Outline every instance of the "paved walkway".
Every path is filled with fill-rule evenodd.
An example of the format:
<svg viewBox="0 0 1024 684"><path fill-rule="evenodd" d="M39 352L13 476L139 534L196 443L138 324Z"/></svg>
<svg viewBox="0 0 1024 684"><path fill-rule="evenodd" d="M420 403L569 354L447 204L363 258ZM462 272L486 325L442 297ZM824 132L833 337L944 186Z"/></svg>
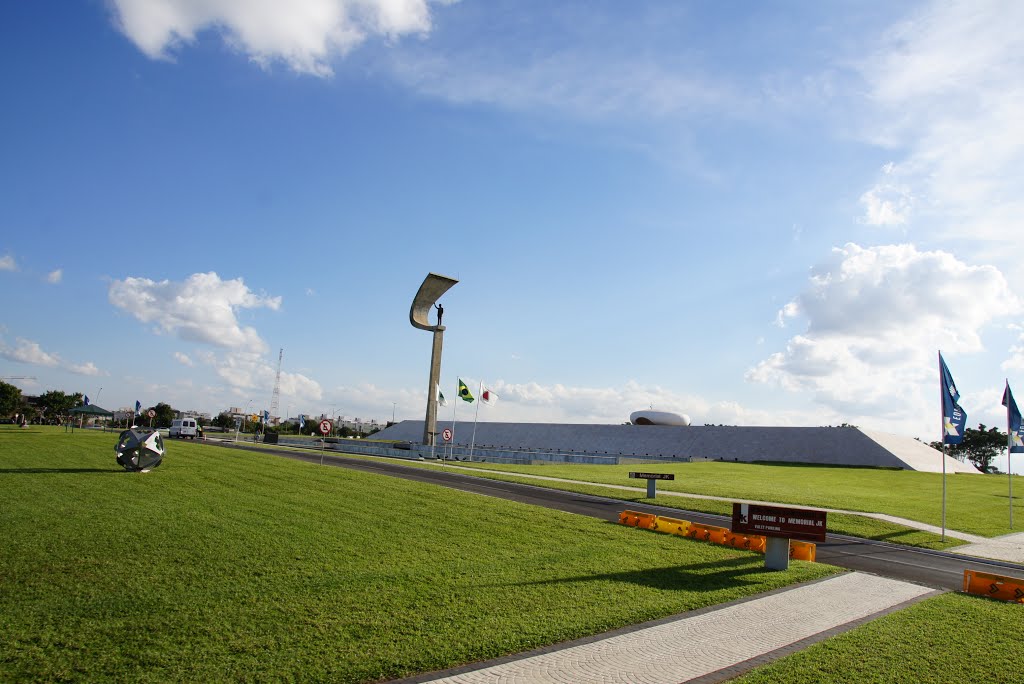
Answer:
<svg viewBox="0 0 1024 684"><path fill-rule="evenodd" d="M978 542L950 549L949 552L970 556L1000 560L1017 563L1024 564L1024 533L1013 533L1004 536L992 538L985 538Z"/></svg>
<svg viewBox="0 0 1024 684"><path fill-rule="evenodd" d="M402 680L406 683L427 682L450 684L673 684L698 681L704 684L722 681L859 624L911 602L940 593L930 588L880 577L854 572L663 620L499 660Z"/></svg>

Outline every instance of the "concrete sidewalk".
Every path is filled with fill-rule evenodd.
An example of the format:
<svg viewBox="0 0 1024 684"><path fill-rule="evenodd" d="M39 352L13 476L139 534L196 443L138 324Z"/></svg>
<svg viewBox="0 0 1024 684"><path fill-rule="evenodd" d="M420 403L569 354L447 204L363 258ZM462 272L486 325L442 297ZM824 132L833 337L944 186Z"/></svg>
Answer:
<svg viewBox="0 0 1024 684"><path fill-rule="evenodd" d="M618 631L488 662L400 680L404 684L432 682L447 684L676 684L682 682L708 683L722 681L903 606L941 592L914 584L854 572Z"/></svg>
<svg viewBox="0 0 1024 684"><path fill-rule="evenodd" d="M992 559L1024 564L1024 533L1013 533L993 538L984 538L978 542L950 549L947 552L968 556Z"/></svg>

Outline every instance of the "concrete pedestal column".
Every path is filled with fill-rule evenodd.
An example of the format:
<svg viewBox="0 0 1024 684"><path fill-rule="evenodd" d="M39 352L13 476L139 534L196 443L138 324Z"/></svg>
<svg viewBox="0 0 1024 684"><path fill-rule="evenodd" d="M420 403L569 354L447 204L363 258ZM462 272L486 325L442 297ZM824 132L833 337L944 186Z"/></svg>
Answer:
<svg viewBox="0 0 1024 684"><path fill-rule="evenodd" d="M766 544L765 568L771 570L787 570L789 565L790 540L788 538L766 537Z"/></svg>
<svg viewBox="0 0 1024 684"><path fill-rule="evenodd" d="M434 329L428 390L428 399L424 427L423 444L433 447L436 439L437 405L437 395L441 364L444 326L438 326Z"/></svg>

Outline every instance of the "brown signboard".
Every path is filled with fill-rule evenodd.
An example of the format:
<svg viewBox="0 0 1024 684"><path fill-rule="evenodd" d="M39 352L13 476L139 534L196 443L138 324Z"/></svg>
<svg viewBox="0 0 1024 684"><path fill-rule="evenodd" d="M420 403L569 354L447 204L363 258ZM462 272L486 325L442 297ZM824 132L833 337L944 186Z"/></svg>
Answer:
<svg viewBox="0 0 1024 684"><path fill-rule="evenodd" d="M675 478L674 474L637 472L629 472L629 477L637 479L660 480L674 480Z"/></svg>
<svg viewBox="0 0 1024 684"><path fill-rule="evenodd" d="M731 531L735 533L759 535L769 537L779 537L824 543L826 535L826 511L799 509L750 504L734 503Z"/></svg>

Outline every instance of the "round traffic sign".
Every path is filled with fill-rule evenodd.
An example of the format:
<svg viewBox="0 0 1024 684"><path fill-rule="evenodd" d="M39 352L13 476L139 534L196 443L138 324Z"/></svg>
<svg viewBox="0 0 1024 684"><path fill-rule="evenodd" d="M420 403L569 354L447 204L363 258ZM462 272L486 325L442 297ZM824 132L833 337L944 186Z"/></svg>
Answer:
<svg viewBox="0 0 1024 684"><path fill-rule="evenodd" d="M148 412L148 417L152 418L156 416L156 414L155 410L151 409Z"/></svg>
<svg viewBox="0 0 1024 684"><path fill-rule="evenodd" d="M445 442L451 442L453 437L452 429L448 428L444 428L442 432L442 437Z"/></svg>
<svg viewBox="0 0 1024 684"><path fill-rule="evenodd" d="M319 426L319 430L322 434L326 436L330 433L332 428L332 424L330 420L325 419L320 421Z"/></svg>

